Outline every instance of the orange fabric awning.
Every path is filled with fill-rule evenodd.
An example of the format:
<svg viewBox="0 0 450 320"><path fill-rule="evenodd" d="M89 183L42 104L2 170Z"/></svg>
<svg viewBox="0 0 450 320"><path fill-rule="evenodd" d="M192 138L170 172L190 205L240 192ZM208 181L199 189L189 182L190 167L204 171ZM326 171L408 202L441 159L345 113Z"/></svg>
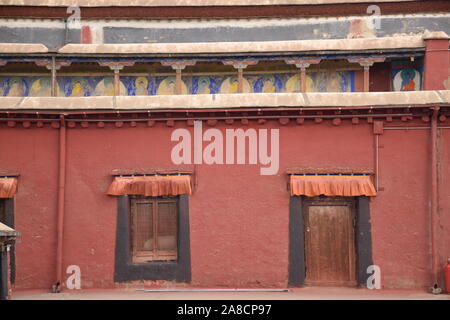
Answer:
<svg viewBox="0 0 450 320"><path fill-rule="evenodd" d="M190 175L168 175L166 176L143 176L121 177L115 177L107 192L108 195L129 195L156 196L172 196L184 194L191 194L192 192Z"/></svg>
<svg viewBox="0 0 450 320"><path fill-rule="evenodd" d="M17 190L17 178L0 178L0 198L11 198L16 194Z"/></svg>
<svg viewBox="0 0 450 320"><path fill-rule="evenodd" d="M376 196L376 192L369 175L291 175L290 180L290 185L291 195L297 195L295 196L303 195L311 197L320 195L331 196Z"/></svg>

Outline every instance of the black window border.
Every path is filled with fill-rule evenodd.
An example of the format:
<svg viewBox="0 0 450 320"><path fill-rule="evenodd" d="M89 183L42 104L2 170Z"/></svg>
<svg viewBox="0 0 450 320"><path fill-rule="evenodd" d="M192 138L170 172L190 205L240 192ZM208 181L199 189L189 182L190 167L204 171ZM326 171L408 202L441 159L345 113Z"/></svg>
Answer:
<svg viewBox="0 0 450 320"><path fill-rule="evenodd" d="M152 261L145 263L134 263L131 261L130 250L131 229L130 224L130 197L126 195L118 196L118 206L116 236L115 265L114 282L121 282L143 280L163 280L181 282L191 282L190 236L188 195L182 195L176 196L178 205L178 257L177 261Z"/></svg>
<svg viewBox="0 0 450 320"><path fill-rule="evenodd" d="M303 210L303 206L304 196L291 196L289 206L289 253L288 276L288 285L291 287L299 287L304 285L306 275L305 268L305 250ZM373 265L372 254L372 249L371 226L370 216L369 197L365 196L354 197L356 202L356 210L355 214L356 218L355 237L357 283L359 286L366 287L368 277L372 274L367 274L367 267Z"/></svg>

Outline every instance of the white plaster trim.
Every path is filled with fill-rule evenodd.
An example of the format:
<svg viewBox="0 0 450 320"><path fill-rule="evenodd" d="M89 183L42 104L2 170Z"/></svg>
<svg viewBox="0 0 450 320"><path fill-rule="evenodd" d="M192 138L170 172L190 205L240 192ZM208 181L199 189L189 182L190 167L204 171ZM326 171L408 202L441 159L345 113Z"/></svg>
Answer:
<svg viewBox="0 0 450 320"><path fill-rule="evenodd" d="M275 5L316 5L325 4L348 3L359 3L376 2L380 3L387 2L403 2L414 1L412 0L358 0L194 0L196 1L188 0L77 0L76 5L83 7L90 7L113 6L118 7L122 6L126 7L141 6L147 7L166 6L189 6L193 7L198 6L252 6ZM28 6L70 6L74 5L74 0L1 0L0 4L5 5Z"/></svg>
<svg viewBox="0 0 450 320"><path fill-rule="evenodd" d="M24 98L6 97L0 97L0 109L15 110L135 110L158 109L164 110L177 109L223 109L253 107L263 108L284 107L352 107L375 106L397 106L420 105L450 104L450 90L433 91L390 92L348 93L260 93L238 94L184 95L136 96L104 97L28 97Z"/></svg>

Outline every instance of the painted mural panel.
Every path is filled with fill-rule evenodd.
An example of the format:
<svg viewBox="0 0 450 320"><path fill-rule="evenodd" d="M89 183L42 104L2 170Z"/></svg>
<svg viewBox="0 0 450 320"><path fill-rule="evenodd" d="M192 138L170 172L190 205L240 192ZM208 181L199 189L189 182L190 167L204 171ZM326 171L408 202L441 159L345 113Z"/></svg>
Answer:
<svg viewBox="0 0 450 320"><path fill-rule="evenodd" d="M286 74L267 74L263 75L252 75L245 77L250 83L252 88L251 92L260 93L268 93L285 92Z"/></svg>
<svg viewBox="0 0 450 320"><path fill-rule="evenodd" d="M268 73L266 74L244 74L243 92L248 93L252 92L257 93L300 92L299 74L295 73ZM355 71L339 71L335 72L325 71L308 73L306 79L307 92L355 92ZM238 79L237 75L227 76L209 76L205 75L200 77L183 77L184 82L188 83L189 91L191 94L234 93L238 92Z"/></svg>
<svg viewBox="0 0 450 320"><path fill-rule="evenodd" d="M422 72L421 68L415 67L393 67L392 72L392 85L393 91L416 91L421 90L422 80Z"/></svg>
<svg viewBox="0 0 450 320"><path fill-rule="evenodd" d="M175 87L176 79L173 75L168 77L156 77L155 81L157 90L155 95L171 95L175 94ZM181 93L184 94L188 94L188 89L186 84L185 81L182 81L181 86Z"/></svg>
<svg viewBox="0 0 450 320"><path fill-rule="evenodd" d="M354 83L355 79L355 71L339 71L335 72L329 71L322 71L320 72L310 72L306 74L306 92L351 92L355 91L355 87ZM286 92L300 92L300 81L298 73L286 73L282 74L276 74L253 76L248 77L252 85L252 92L263 92L267 93Z"/></svg>
<svg viewBox="0 0 450 320"><path fill-rule="evenodd" d="M97 83L95 87L94 94L92 95L99 96L114 96L114 78L112 77L104 77ZM120 86L119 91L120 91L119 95L127 95L127 90L123 82L124 81L120 81L119 86Z"/></svg>
<svg viewBox="0 0 450 320"><path fill-rule="evenodd" d="M110 76L58 76L57 81L57 95L68 97L104 96L114 96L114 78ZM297 73L260 73L258 74L244 74L243 92L248 93L252 92L259 93L300 92L299 77ZM120 83L120 95L136 96L155 95L168 95L175 94L175 76L121 76ZM234 93L238 92L238 75L220 75L182 76L182 94L203 94ZM0 76L0 96L51 96L51 78L44 76ZM354 71L339 71L335 72L324 71L307 73L307 82L306 86L308 92L349 92L354 91Z"/></svg>
<svg viewBox="0 0 450 320"><path fill-rule="evenodd" d="M154 88L155 84L152 78L144 76L125 76L121 77L121 81L124 85L126 89L126 94L130 96L152 95Z"/></svg>
<svg viewBox="0 0 450 320"><path fill-rule="evenodd" d="M59 89L58 96L73 97L94 96L95 87L98 81L97 77L76 77L64 76L62 77L58 77L57 81Z"/></svg>
<svg viewBox="0 0 450 320"><path fill-rule="evenodd" d="M51 78L49 77L29 76L31 77L15 76L0 76L0 96L18 97L25 96L51 96Z"/></svg>
<svg viewBox="0 0 450 320"><path fill-rule="evenodd" d="M238 91L238 76L230 76L226 78L225 78L220 87L220 93L237 93ZM249 82L247 77L244 77L243 82L243 91L244 93L248 93L252 92L252 90L250 82Z"/></svg>
<svg viewBox="0 0 450 320"><path fill-rule="evenodd" d="M190 91L188 91L192 94L213 94L220 93L220 88L223 81L223 77L205 76L194 76L191 78L190 85Z"/></svg>
<svg viewBox="0 0 450 320"><path fill-rule="evenodd" d="M29 96L36 96L40 97L51 96L51 77L38 77L31 83L31 87L30 89Z"/></svg>
<svg viewBox="0 0 450 320"><path fill-rule="evenodd" d="M63 76L58 78L59 96L73 97L94 96L114 96L114 78L109 76ZM125 86L121 80L120 85L120 95L127 95L127 90Z"/></svg>

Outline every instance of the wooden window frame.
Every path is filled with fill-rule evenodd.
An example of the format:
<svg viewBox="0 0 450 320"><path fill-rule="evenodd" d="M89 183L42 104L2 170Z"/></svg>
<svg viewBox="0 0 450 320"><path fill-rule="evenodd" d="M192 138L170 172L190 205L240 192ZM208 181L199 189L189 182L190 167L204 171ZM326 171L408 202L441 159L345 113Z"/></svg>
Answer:
<svg viewBox="0 0 450 320"><path fill-rule="evenodd" d="M178 199L173 197L148 197L136 196L134 197L130 197L130 207L131 211L130 216L130 228L131 226L130 235L131 236L130 243L131 246L130 251L132 255L131 259L133 263L144 263L154 261L177 261L178 257L178 222L179 218L178 205ZM177 244L175 250L175 252L171 251L158 250L157 244L158 232L159 203L174 203L176 210L176 240ZM137 204L151 204L152 208L153 246L153 251L136 251L136 238L134 235L136 229L136 219L135 215L137 211Z"/></svg>

